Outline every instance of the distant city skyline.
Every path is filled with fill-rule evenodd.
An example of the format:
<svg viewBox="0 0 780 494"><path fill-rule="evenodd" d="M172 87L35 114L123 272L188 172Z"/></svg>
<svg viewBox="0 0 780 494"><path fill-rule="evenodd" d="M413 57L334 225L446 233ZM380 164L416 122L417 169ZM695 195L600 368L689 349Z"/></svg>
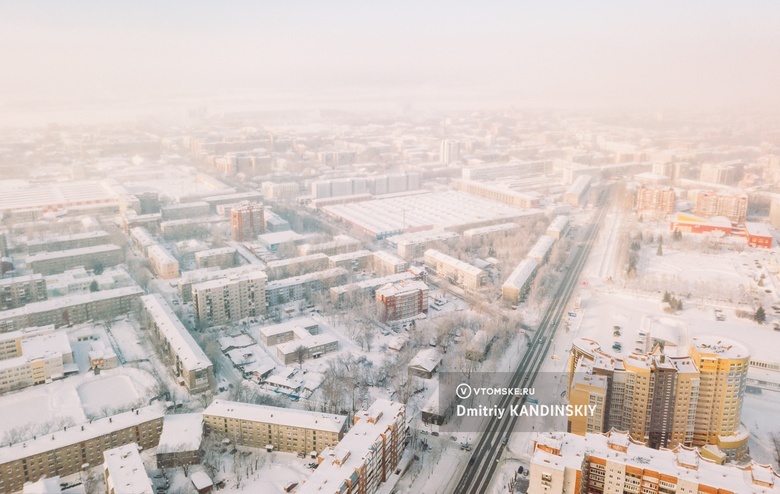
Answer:
<svg viewBox="0 0 780 494"><path fill-rule="evenodd" d="M780 3L763 1L737 5L729 2L657 2L646 4L565 2L547 6L529 2L494 2L484 5L461 2L398 3L312 2L297 5L244 2L228 6L202 2L164 3L29 2L0 7L0 40L7 48L0 55L5 77L0 82L0 106L7 119L46 107L48 112L79 106L80 111L127 110L118 114L133 115L147 106L150 114L193 102L215 103L252 98L260 108L291 109L345 106L396 109L405 104L441 109L509 105L524 107L727 107L765 108L780 105L780 93L773 88L780 76L780 30Z"/></svg>

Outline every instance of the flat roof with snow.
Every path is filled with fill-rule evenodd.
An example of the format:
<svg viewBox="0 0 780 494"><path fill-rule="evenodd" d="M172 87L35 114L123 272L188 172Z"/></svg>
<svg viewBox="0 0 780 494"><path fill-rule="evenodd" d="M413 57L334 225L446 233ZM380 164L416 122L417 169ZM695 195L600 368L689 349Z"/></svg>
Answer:
<svg viewBox="0 0 780 494"><path fill-rule="evenodd" d="M341 432L346 425L347 417L343 415L327 414L318 412L252 404L221 400L214 400L203 412L204 416L211 416L237 419L255 422L270 423L284 426L327 431L335 433Z"/></svg>
<svg viewBox="0 0 780 494"><path fill-rule="evenodd" d="M147 474L136 443L131 443L126 445L104 451L104 467L108 473L106 477L106 482L113 492L127 494L154 494L153 486L151 480Z"/></svg>
<svg viewBox="0 0 780 494"><path fill-rule="evenodd" d="M212 363L160 294L152 294L141 297L141 301L148 314L152 317L160 332L175 351L183 366L191 371L211 367Z"/></svg>
<svg viewBox="0 0 780 494"><path fill-rule="evenodd" d="M347 272L344 268L337 267L325 270L309 273L302 275L268 282L267 287L266 287L268 291L281 288L288 287L312 281L330 278L334 278L340 276L346 276Z"/></svg>
<svg viewBox="0 0 780 494"><path fill-rule="evenodd" d="M579 470L586 455L605 459L643 470L649 467L661 474L675 477L680 480L689 482L696 486L707 486L742 493L780 493L780 479L770 467L752 463L748 466L722 465L703 459L694 451L681 447L676 450L663 449L658 450L647 447L630 439L627 434L614 431L605 434L587 433L584 437L571 433L555 432L540 433L537 437L536 444L547 445L560 451L559 456L537 448L533 455L531 463L540 467L561 470L565 468Z"/></svg>
<svg viewBox="0 0 780 494"><path fill-rule="evenodd" d="M70 307L86 303L112 299L125 296L140 295L144 293L140 287L136 286L131 286L106 290L102 290L97 292L83 293L54 298L38 302L34 302L21 307L4 311L0 311L0 321L17 317L23 315Z"/></svg>
<svg viewBox="0 0 780 494"><path fill-rule="evenodd" d="M381 199L323 207L324 211L349 223L356 225L365 231L378 237L398 234L409 228L458 229L490 222L508 221L523 215L523 210L460 192L449 191L434 193L418 194L387 199Z"/></svg>
<svg viewBox="0 0 780 494"><path fill-rule="evenodd" d="M398 416L405 414L405 404L382 399L377 399L368 410L362 410L355 415L357 422L335 447L326 448L320 455L321 462L318 467L306 481L302 484L297 492L300 494L330 492L338 492L345 480L352 478L356 471L366 463L368 455L382 453L374 451L380 436L384 434L399 421ZM393 472L387 472L388 477Z"/></svg>
<svg viewBox="0 0 780 494"><path fill-rule="evenodd" d="M20 442L0 448L0 464L32 456L66 446L90 440L95 438L157 419L162 419L164 415L158 406L149 406L131 411L92 421L91 423L78 424L53 433L38 436L34 439Z"/></svg>
<svg viewBox="0 0 780 494"><path fill-rule="evenodd" d="M203 418L202 413L169 414L164 417L163 428L157 449L155 454L161 454L194 451L199 449L201 444L203 431Z"/></svg>
<svg viewBox="0 0 780 494"><path fill-rule="evenodd" d="M518 264L518 265L509 276L503 286L511 286L519 289L523 288L528 281L533 275L538 265L537 259L527 258Z"/></svg>
<svg viewBox="0 0 780 494"><path fill-rule="evenodd" d="M554 238L546 235L542 235L528 252L527 257L532 259L541 260L547 256L555 242Z"/></svg>
<svg viewBox="0 0 780 494"><path fill-rule="evenodd" d="M197 283L192 286L193 293L200 291L213 289L244 281L263 281L267 279L266 273L255 266L254 270L252 271L240 273L231 273L225 276Z"/></svg>
<svg viewBox="0 0 780 494"><path fill-rule="evenodd" d="M303 338L282 343L276 346L277 352L286 355L294 354L298 348L303 347L309 349L338 342L338 338L331 335L323 334L319 334L315 335L308 335L304 338Z"/></svg>
<svg viewBox="0 0 780 494"><path fill-rule="evenodd" d="M113 244L106 244L87 247L47 252L41 252L28 256L27 261L29 263L44 260L48 260L72 257L84 255L90 255L110 252L121 251L121 247Z"/></svg>
<svg viewBox="0 0 780 494"><path fill-rule="evenodd" d="M484 272L484 270L434 249L427 249L423 255L427 258L431 258L464 273L467 273L476 276L478 276Z"/></svg>

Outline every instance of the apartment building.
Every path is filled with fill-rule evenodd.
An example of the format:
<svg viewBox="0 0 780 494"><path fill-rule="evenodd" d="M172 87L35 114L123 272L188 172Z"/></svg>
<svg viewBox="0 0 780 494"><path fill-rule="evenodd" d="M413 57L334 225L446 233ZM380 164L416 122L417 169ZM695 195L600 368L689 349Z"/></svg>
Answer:
<svg viewBox="0 0 780 494"><path fill-rule="evenodd" d="M632 353L624 357L612 356L602 352L598 344L592 340L579 338L573 342L569 364L570 368L569 402L574 405L597 405L594 417L570 417L568 431L577 434L618 430L627 431L631 437L653 448L714 445L730 459L741 460L747 453L747 435L740 421L749 357L747 350L737 343L714 337L692 338L688 354L684 355L678 351L668 356L657 346L647 354Z"/></svg>
<svg viewBox="0 0 780 494"><path fill-rule="evenodd" d="M637 189L635 201L635 209L638 214L647 213L673 214L675 206L675 191L670 187L647 187L643 185Z"/></svg>
<svg viewBox="0 0 780 494"><path fill-rule="evenodd" d="M569 226L569 217L564 215L560 215L555 217L548 227L546 233L546 235L550 236L558 240L565 236L568 230Z"/></svg>
<svg viewBox="0 0 780 494"><path fill-rule="evenodd" d="M358 250L358 251L330 256L329 257L328 268L341 267L346 269L349 271L356 271L371 268L371 262L373 259L373 252L366 250Z"/></svg>
<svg viewBox="0 0 780 494"><path fill-rule="evenodd" d="M323 253L314 254L273 261L269 261L266 266L266 272L270 281L296 276L310 272L325 270L329 268L329 257Z"/></svg>
<svg viewBox="0 0 780 494"><path fill-rule="evenodd" d="M217 206L229 204L239 204L243 202L257 202L263 199L263 195L259 192L249 192L245 192L205 197L202 200L210 205L215 212Z"/></svg>
<svg viewBox="0 0 780 494"><path fill-rule="evenodd" d="M439 160L441 163L450 164L460 161L460 142L455 140L448 140L446 139L441 141L440 145Z"/></svg>
<svg viewBox="0 0 780 494"><path fill-rule="evenodd" d="M199 412L194 413L183 413L169 414L164 417L163 431L159 440L159 444L155 453L158 468L172 468L189 465L200 464L205 450L202 446L203 434L203 415Z"/></svg>
<svg viewBox="0 0 780 494"><path fill-rule="evenodd" d="M304 256L320 253L330 256L340 254L357 251L361 249L362 243L358 240L347 235L336 235L331 241L314 244L302 244L297 247L299 255Z"/></svg>
<svg viewBox="0 0 780 494"><path fill-rule="evenodd" d="M232 208L230 212L231 224L231 236L232 240L242 242L255 240L257 236L265 232L264 209L263 204L252 202L244 202Z"/></svg>
<svg viewBox="0 0 780 494"><path fill-rule="evenodd" d="M193 309L197 320L200 325L209 326L224 324L246 318L258 316L266 312L266 291L267 277L265 273L258 270L237 274L231 274L226 277L198 283L192 286Z"/></svg>
<svg viewBox="0 0 780 494"><path fill-rule="evenodd" d="M340 307L346 304L359 304L363 302L367 299L374 299L376 290L381 287L389 283L396 283L401 281L414 279L415 275L410 272L406 271L400 273L382 277L370 279L345 285L332 287L329 291L331 302L335 305Z"/></svg>
<svg viewBox="0 0 780 494"><path fill-rule="evenodd" d="M526 255L527 258L535 260L540 265L546 262L549 257L556 238L542 234Z"/></svg>
<svg viewBox="0 0 780 494"><path fill-rule="evenodd" d="M28 254L32 254L45 251L50 252L90 247L110 243L110 236L106 231L96 231L76 234L51 237L43 240L32 240L27 243Z"/></svg>
<svg viewBox="0 0 780 494"><path fill-rule="evenodd" d="M438 246L446 246L451 247L455 245L460 237L459 233L439 230L428 230L426 231L407 233L388 237L386 240L389 244L395 246L400 257L408 261L421 257L427 249Z"/></svg>
<svg viewBox="0 0 780 494"><path fill-rule="evenodd" d="M342 415L326 414L318 412L218 400L213 401L203 412L203 419L207 434L214 434L231 439L236 444L249 447L269 449L268 445L275 451L300 453L308 455L312 452L320 453L327 448L336 445L343 437L347 427L347 417Z"/></svg>
<svg viewBox="0 0 780 494"><path fill-rule="evenodd" d="M160 278L166 279L170 279L179 277L179 262L170 252L159 244L148 246L147 251L147 255L153 270Z"/></svg>
<svg viewBox="0 0 780 494"><path fill-rule="evenodd" d="M535 259L527 258L520 262L516 268L510 274L502 286L502 297L505 302L511 304L516 304L524 299L530 287L539 266L539 262Z"/></svg>
<svg viewBox="0 0 780 494"><path fill-rule="evenodd" d="M192 301L192 286L199 283L216 279L228 277L234 274L241 274L255 271L259 268L255 265L243 265L223 270L214 267L182 272L178 285L178 292L183 302L188 302Z"/></svg>
<svg viewBox="0 0 780 494"><path fill-rule="evenodd" d="M298 183L294 182L279 183L267 182L263 182L261 186L263 195L267 200L276 201L286 201L296 199L300 194L300 187Z"/></svg>
<svg viewBox="0 0 780 494"><path fill-rule="evenodd" d="M139 215L132 211L125 211L122 216L122 222L123 230L127 235L134 227L141 227L151 231L156 231L159 229L161 221L161 214L159 213L145 214Z"/></svg>
<svg viewBox="0 0 780 494"><path fill-rule="evenodd" d="M202 201L195 201L197 202L192 202L168 205L161 208L161 216L163 221L178 220L210 215L210 207L209 203Z"/></svg>
<svg viewBox="0 0 780 494"><path fill-rule="evenodd" d="M166 302L162 296L158 294L141 296L141 313L140 320L142 328L150 330L158 348L169 356L172 361L172 372L191 393L206 391L213 388L214 384L213 368L212 363Z"/></svg>
<svg viewBox="0 0 780 494"><path fill-rule="evenodd" d="M0 312L0 333L10 331L20 330L28 327L52 325L56 327L78 324L91 320L103 320L126 314L134 310L138 299L144 292L137 286L132 286L87 293L74 294L43 301L31 303L26 306Z"/></svg>
<svg viewBox="0 0 780 494"><path fill-rule="evenodd" d="M344 436L337 445L332 445L320 453L318 457L319 466L295 491L300 494L331 492L343 494L375 494L382 484L395 474L404 449L407 432L405 405L378 398L370 407L355 414L353 427Z"/></svg>
<svg viewBox="0 0 780 494"><path fill-rule="evenodd" d="M744 466L722 465L707 459L695 450L679 446L672 449L655 450L623 433L612 431L608 433L589 433L583 436L560 432L541 432L534 441L530 470L528 491L537 494L578 494L584 492L595 494L654 493L696 494L702 493L733 494L760 494L780 493L780 476L769 466L752 462Z"/></svg>
<svg viewBox="0 0 780 494"><path fill-rule="evenodd" d="M305 237L291 230L275 231L269 229L269 217L266 217L266 224L269 232L258 236L257 239L269 252L276 252L281 248L287 247L294 248L298 243L303 243Z"/></svg>
<svg viewBox="0 0 780 494"><path fill-rule="evenodd" d="M539 204L540 197L537 193L528 194L503 186L494 184L461 179L454 181L453 185L456 190L462 191L472 195L485 198L519 208L523 209L536 208Z"/></svg>
<svg viewBox="0 0 780 494"><path fill-rule="evenodd" d="M0 334L0 394L11 391L64 378L66 372L66 366L73 363L73 356L71 347L66 333L62 331L54 331L53 325L46 328L33 328L29 330ZM78 369L68 369L72 372L78 373Z"/></svg>
<svg viewBox="0 0 780 494"><path fill-rule="evenodd" d="M748 195L740 193L724 193L709 191L699 191L691 193L693 196L694 208L693 213L699 216L706 218L717 216L722 216L727 218L733 223L744 224L747 215L748 207Z"/></svg>
<svg viewBox="0 0 780 494"><path fill-rule="evenodd" d="M587 175L581 175L576 179L563 195L563 202L572 206L578 206L582 203L590 189L591 181L591 177Z"/></svg>
<svg viewBox="0 0 780 494"><path fill-rule="evenodd" d="M521 227L517 223L509 222L483 227L470 229L463 231L463 237L471 246L479 246L497 239L514 235L519 232Z"/></svg>
<svg viewBox="0 0 780 494"><path fill-rule="evenodd" d="M139 452L139 446L135 443L130 443L125 445L110 449L103 452L104 461L103 466L104 480L106 487L106 494L155 494L152 482L146 472L143 461Z"/></svg>
<svg viewBox="0 0 780 494"><path fill-rule="evenodd" d="M745 166L744 162L740 160L717 163L706 163L701 166L700 181L726 185L733 185L743 178L744 170Z"/></svg>
<svg viewBox="0 0 780 494"><path fill-rule="evenodd" d="M521 177L530 175L548 173L553 170L553 162L550 160L541 160L537 161L513 161L509 163L499 163L463 168L462 173L462 178L469 180L494 180L507 177Z"/></svg>
<svg viewBox="0 0 780 494"><path fill-rule="evenodd" d="M237 251L235 247L222 247L224 248L211 249L198 252L195 255L195 260L197 268L200 269L212 267L216 267L222 269L226 269L236 266Z"/></svg>
<svg viewBox="0 0 780 494"><path fill-rule="evenodd" d="M425 265L440 277L449 279L453 283L460 285L468 289L476 290L480 288L486 283L488 278L487 272L477 267L452 257L434 249L428 249L424 254Z"/></svg>
<svg viewBox="0 0 780 494"><path fill-rule="evenodd" d="M104 461L103 452L112 448L133 443L145 449L155 447L158 443L163 424L163 413L156 407L152 406L138 409L82 424L68 427L59 431L12 444L0 448L0 494L8 494L21 490L26 482L35 482L43 478L69 475L82 471L86 463L91 467L101 465Z"/></svg>
<svg viewBox="0 0 780 494"><path fill-rule="evenodd" d="M47 300L47 288L46 281L40 273L31 275L5 279L0 279L0 311L18 308L30 303Z"/></svg>
<svg viewBox="0 0 780 494"><path fill-rule="evenodd" d="M159 224L160 232L164 238L173 240L180 239L185 239L206 234L211 226L225 221L224 218L216 216L210 216L199 218L188 218L176 220L163 221Z"/></svg>
<svg viewBox="0 0 780 494"><path fill-rule="evenodd" d="M409 264L404 260L393 254L383 251L377 251L373 252L372 267L373 272L378 276L387 276L400 273L406 270Z"/></svg>
<svg viewBox="0 0 780 494"><path fill-rule="evenodd" d="M42 252L27 257L27 265L33 272L48 275L57 274L81 266L92 268L102 265L104 267L114 266L124 261L124 255L121 247L111 244L58 251Z"/></svg>
<svg viewBox="0 0 780 494"><path fill-rule="evenodd" d="M424 282L415 280L387 284L378 289L375 294L375 306L378 319L383 323L389 323L400 320L408 319L428 312L428 286Z"/></svg>
<svg viewBox="0 0 780 494"><path fill-rule="evenodd" d="M140 227L135 227L130 229L129 234L135 248L145 255L147 254L147 249L152 246L157 244L156 241L146 228Z"/></svg>
<svg viewBox="0 0 780 494"><path fill-rule="evenodd" d="M266 294L269 307L307 298L313 294L345 283L347 275L347 271L343 268L334 268L298 276L268 282L266 289Z"/></svg>

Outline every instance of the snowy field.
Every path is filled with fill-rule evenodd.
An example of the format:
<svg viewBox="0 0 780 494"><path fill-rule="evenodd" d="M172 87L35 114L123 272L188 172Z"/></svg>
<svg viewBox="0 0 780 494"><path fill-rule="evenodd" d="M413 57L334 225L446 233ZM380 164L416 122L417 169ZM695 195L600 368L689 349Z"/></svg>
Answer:
<svg viewBox="0 0 780 494"><path fill-rule="evenodd" d="M131 407L139 403L140 396L132 380L126 375L120 375L106 376L100 375L95 379L86 382L78 386L77 392L84 410L88 415L97 415L107 408L122 408Z"/></svg>
<svg viewBox="0 0 780 494"><path fill-rule="evenodd" d="M30 387L17 392L4 395L0 409L0 440L4 443L12 436L17 435L24 430L32 431L31 435L46 430L58 430L64 425L83 423L93 416L102 416L112 410L140 405L144 401L142 397L149 395L156 385L156 379L146 371L129 367L103 371L98 377L91 373L70 377L47 384Z"/></svg>
<svg viewBox="0 0 780 494"><path fill-rule="evenodd" d="M161 378L176 392L187 393L174 383L168 372L150 350L148 342L138 336L138 331L129 320L119 319L108 325L100 324L85 324L67 329L75 363L79 370L79 374L49 383L30 387L3 395L0 407L0 442L4 443L25 436L30 436L60 429L64 426L85 422L93 417L101 417L116 411L143 405L153 396L159 393ZM103 345L107 348L112 348L128 362L115 368L101 371L98 376L89 370L88 352L92 350L92 345Z"/></svg>

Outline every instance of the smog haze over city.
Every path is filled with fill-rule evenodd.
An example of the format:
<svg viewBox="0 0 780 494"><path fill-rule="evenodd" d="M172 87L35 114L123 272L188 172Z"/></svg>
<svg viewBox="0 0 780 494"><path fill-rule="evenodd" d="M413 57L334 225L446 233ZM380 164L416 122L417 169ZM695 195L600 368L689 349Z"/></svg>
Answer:
<svg viewBox="0 0 780 494"><path fill-rule="evenodd" d="M774 1L514 2L128 2L8 2L0 7L0 356L0 494L204 494L215 491L273 494L532 494L683 493L780 494L780 3Z"/></svg>
<svg viewBox="0 0 780 494"><path fill-rule="evenodd" d="M780 5L771 1L753 2L750 8L739 8L731 2L558 2L551 4L528 2L492 2L477 6L470 2L307 2L294 6L273 2L239 2L223 7L207 2L75 2L20 3L4 5L0 40L7 48L0 55L5 74L0 84L5 124L46 118L72 120L163 114L173 116L184 105L204 101L227 108L250 104L256 108L305 109L324 107L388 110L405 103L435 108L563 107L776 109L780 102L775 82L780 78L780 33L776 28L780 15Z"/></svg>

